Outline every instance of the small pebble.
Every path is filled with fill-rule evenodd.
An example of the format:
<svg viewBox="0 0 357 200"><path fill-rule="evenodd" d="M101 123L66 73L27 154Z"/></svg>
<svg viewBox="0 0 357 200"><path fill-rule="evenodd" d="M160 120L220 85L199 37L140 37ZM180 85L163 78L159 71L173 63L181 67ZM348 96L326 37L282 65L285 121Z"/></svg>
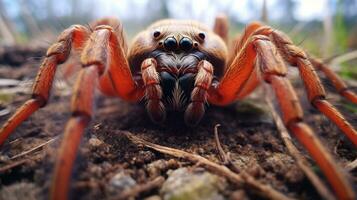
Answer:
<svg viewBox="0 0 357 200"><path fill-rule="evenodd" d="M131 176L127 175L123 172L119 172L110 180L110 184L109 191L111 193L117 194L120 193L125 190L134 187L136 184L136 182Z"/></svg>
<svg viewBox="0 0 357 200"><path fill-rule="evenodd" d="M168 179L164 183L161 189L160 194L164 200L222 200L224 199L223 195L218 192L225 187L225 183L223 179L222 179L217 176L203 170L198 172L187 168L181 168L170 172Z"/></svg>
<svg viewBox="0 0 357 200"><path fill-rule="evenodd" d="M90 138L89 141L89 145L92 147L98 147L102 145L104 143L102 141L96 138Z"/></svg>

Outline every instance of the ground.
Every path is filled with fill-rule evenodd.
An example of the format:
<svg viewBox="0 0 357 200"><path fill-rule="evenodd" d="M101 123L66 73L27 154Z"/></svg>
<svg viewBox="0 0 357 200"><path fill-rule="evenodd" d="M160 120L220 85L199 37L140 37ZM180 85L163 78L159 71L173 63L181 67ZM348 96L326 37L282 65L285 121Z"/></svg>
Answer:
<svg viewBox="0 0 357 200"><path fill-rule="evenodd" d="M181 116L171 116L164 125L155 125L149 119L142 105L127 103L119 99L102 97L97 98L96 114L86 132L80 148L71 183L71 199L118 199L124 191L129 192L130 198L158 200L163 199L175 199L172 193L176 191L181 199L259 199L264 197L248 187L239 187L207 170L184 159L179 159L133 143L122 132L127 131L138 137L154 143L198 154L216 163L221 163L214 139L214 125L220 124L219 137L224 150L230 153L234 164L243 172L247 173L262 183L270 186L291 198L306 199L317 199L321 198L294 160L289 154L284 144L264 102L261 97L262 93L258 92L248 99L226 107L210 107L200 124L195 128L186 127ZM69 86L72 81L64 82L58 74L51 99L47 106L37 112L20 126L0 150L0 199L47 199L49 186L58 145L62 138L62 134L66 121L70 115L69 109L70 95ZM29 89L38 69L38 63L45 49L32 48L8 47L0 50L0 79L17 79L21 84L1 84L0 122L2 125L14 110L30 97ZM302 101L306 121L320 137L322 141L334 156L341 166L345 166L357 158L357 151L334 125L310 106L306 101L301 83L297 81L295 85ZM349 110L352 106L330 91L329 99L340 108L352 124L357 122L356 114ZM306 153L304 149L294 139L294 143L307 159L313 170L326 182L319 169ZM156 186L134 192L138 188L142 188L145 184L158 177L161 178ZM357 189L357 169L350 171L350 181ZM213 196L188 196L197 190ZM189 194L185 193L186 184L190 184ZM181 179L185 184L176 183ZM35 147L39 147L31 151L25 152ZM203 186L196 180L202 180Z"/></svg>

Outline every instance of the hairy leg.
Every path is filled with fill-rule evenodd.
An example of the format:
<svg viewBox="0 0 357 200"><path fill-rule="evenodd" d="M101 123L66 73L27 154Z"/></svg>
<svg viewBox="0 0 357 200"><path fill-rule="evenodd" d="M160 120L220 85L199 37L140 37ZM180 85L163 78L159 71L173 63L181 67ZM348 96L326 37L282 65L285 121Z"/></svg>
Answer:
<svg viewBox="0 0 357 200"><path fill-rule="evenodd" d="M51 199L55 200L60 200L67 199L73 165L81 139L85 129L93 115L94 98L95 88L97 85L99 75L98 70L98 66L94 65L90 65L82 69L78 75L72 99L71 107L72 115L67 124L65 130L64 135L57 157L55 169L51 189Z"/></svg>
<svg viewBox="0 0 357 200"><path fill-rule="evenodd" d="M128 67L126 59L124 56L123 49L118 42L117 36L112 27L106 25L102 25L95 28L81 54L81 64L83 68L78 76L77 81L72 99L72 116L67 125L65 131L65 135L60 148L60 152L57 158L54 177L51 190L51 197L54 199L66 199L68 194L69 184L72 169L79 143L85 128L93 115L93 110L95 88L99 86L99 89L103 89L103 86L110 86L116 90L112 93L117 92L117 96L135 101L141 100L142 96L138 95L142 93L140 88L137 87L131 75L130 69ZM111 76L111 70L117 70L118 76ZM102 81L109 77L110 82ZM122 64L124 65L114 66L116 64Z"/></svg>
<svg viewBox="0 0 357 200"><path fill-rule="evenodd" d="M214 32L221 37L226 44L228 44L229 34L228 36L229 30L229 24L227 16L224 14L220 14L216 16L215 23L213 29Z"/></svg>
<svg viewBox="0 0 357 200"><path fill-rule="evenodd" d="M55 43L49 48L47 52L46 57L42 63L40 69L34 82L32 93L32 98L26 102L15 113L2 127L0 131L0 147L13 131L18 126L25 120L34 112L41 107L45 106L49 97L52 84L56 70L58 65L66 61L72 49L76 50L80 50L83 46L89 35L89 31L85 26L75 25L65 30L59 37L56 43Z"/></svg>
<svg viewBox="0 0 357 200"><path fill-rule="evenodd" d="M166 117L166 111L164 106L162 102L162 96L163 94L162 89L160 85L160 79L158 73L156 69L157 65L155 59L151 58L144 60L141 66L142 78L144 83L145 91L145 97L147 101L146 108L151 119L156 122L160 123L164 121Z"/></svg>
<svg viewBox="0 0 357 200"><path fill-rule="evenodd" d="M337 92L355 104L357 104L357 94L350 90L345 82L331 69L323 63L318 59L310 57L309 59L315 68L320 71L324 73L326 77L327 78L331 81L332 85L336 88Z"/></svg>
<svg viewBox="0 0 357 200"><path fill-rule="evenodd" d="M197 125L197 124L202 118L205 112L205 105L207 101L208 92L207 92L211 85L213 77L213 66L207 61L200 61L197 67L198 68L198 72L195 79L194 88L192 92L191 93L190 102L185 112L185 117L184 117L186 124L191 125Z"/></svg>
<svg viewBox="0 0 357 200"><path fill-rule="evenodd" d="M345 176L340 169L335 163L331 156L311 130L302 120L302 111L297 97L289 81L285 78L286 72L285 64L283 59L269 37L262 35L253 35L247 41L240 52L235 58L218 86L210 90L211 103L218 104L226 104L232 102L246 84L251 73L254 72L254 66L259 66L259 71L262 77L266 82L270 83L276 94L283 116L284 123L287 127L305 147L318 164L333 187L339 198L354 198L354 194ZM305 74L304 78L312 74ZM308 93L312 91L308 90Z"/></svg>
<svg viewBox="0 0 357 200"><path fill-rule="evenodd" d="M357 132L352 126L335 107L326 100L326 95L322 84L314 68L306 54L299 48L292 44L290 40L284 33L276 31L272 31L271 34L272 41L274 42L285 59L292 65L297 67L305 86L308 98L312 105L336 124L349 139L357 146ZM336 82L335 78L333 81L341 93L344 91L354 94L345 87L343 87L344 83L339 79L342 82ZM333 77L337 78L337 75Z"/></svg>
<svg viewBox="0 0 357 200"><path fill-rule="evenodd" d="M325 97L326 95L323 86L312 65L303 50L295 46L289 38L282 32L274 30L268 26L264 26L255 22L248 26L241 40L237 46L244 45L229 67L227 73L230 71L240 72L237 70L231 70L229 69L240 63L235 64L235 61L247 58L245 47L251 43L252 38L263 36L269 37L274 44L278 47L277 49L286 61L287 60L291 65L298 67L300 74L305 86L308 96L308 98L312 105L325 115L338 126L349 139L357 146L357 132L352 126L335 107L328 102ZM238 83L236 87L229 87L236 91L236 98L238 99L243 97L250 93L257 85L257 73L250 73L251 77L247 76L247 74L242 73L242 75L238 75L242 81L235 81ZM340 92L344 96L353 100L356 94L349 90L347 87L339 77L326 67L320 65L320 69L325 72L326 76L331 79L335 86ZM237 68L245 72L251 72L253 69L245 64L244 65L248 67L241 66ZM218 88L218 92L222 94L230 90L224 90L224 86L223 89ZM230 77L226 74L222 79L221 83Z"/></svg>
<svg viewBox="0 0 357 200"><path fill-rule="evenodd" d="M89 43L83 51L84 52L81 56L81 60L90 64L98 62L100 65L103 74L100 78L99 86L101 91L108 96L118 96L127 101L135 102L141 99L144 92L143 88L139 87L133 78L125 53L125 49L126 43L124 39L119 39L118 32L123 35L122 31L119 26L115 31L114 28L108 25L101 25L96 27L88 43ZM108 67L103 70L107 65Z"/></svg>

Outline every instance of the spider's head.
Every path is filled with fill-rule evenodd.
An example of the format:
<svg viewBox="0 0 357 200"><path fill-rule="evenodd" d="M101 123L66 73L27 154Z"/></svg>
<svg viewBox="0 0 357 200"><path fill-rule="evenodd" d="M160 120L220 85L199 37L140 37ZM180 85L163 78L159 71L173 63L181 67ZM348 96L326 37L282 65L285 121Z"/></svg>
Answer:
<svg viewBox="0 0 357 200"><path fill-rule="evenodd" d="M194 88L195 79L198 71L197 67L200 61L205 60L209 61L214 67L214 75L218 78L223 74L227 53L226 47L223 41L209 29L203 25L193 21L173 20L163 20L152 25L145 31L141 33L135 38L130 50L128 58L133 71L140 72L141 63L147 58L154 58L157 63L157 71L160 77L160 83L163 93L163 102L166 110L181 111L185 111L191 100L191 94Z"/></svg>

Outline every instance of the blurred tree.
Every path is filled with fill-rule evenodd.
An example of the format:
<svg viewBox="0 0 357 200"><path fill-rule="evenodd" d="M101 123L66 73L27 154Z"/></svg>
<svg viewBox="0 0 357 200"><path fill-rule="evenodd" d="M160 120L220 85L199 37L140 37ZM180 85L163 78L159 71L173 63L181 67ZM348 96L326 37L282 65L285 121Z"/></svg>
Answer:
<svg viewBox="0 0 357 200"><path fill-rule="evenodd" d="M278 18L278 23L286 26L290 26L294 25L297 22L294 16L294 11L296 7L296 2L293 0L277 0L275 5L278 10L279 8L279 12L278 12L280 16Z"/></svg>
<svg viewBox="0 0 357 200"><path fill-rule="evenodd" d="M3 43L11 45L16 43L16 36L15 38L16 32L12 23L8 18L6 12L5 8L4 10L4 5L2 1L3 0L0 0L0 35Z"/></svg>
<svg viewBox="0 0 357 200"><path fill-rule="evenodd" d="M30 35L31 36L40 36L38 35L42 32L41 31L37 23L37 21L34 17L33 14L29 8L29 1L25 0L21 0L20 4L21 12L21 16L24 22L28 32Z"/></svg>
<svg viewBox="0 0 357 200"><path fill-rule="evenodd" d="M265 23L268 23L268 16L267 1L265 0L263 0L262 8L261 13L261 21Z"/></svg>
<svg viewBox="0 0 357 200"><path fill-rule="evenodd" d="M346 21L344 16L346 16L345 9L344 5L346 0L339 0L337 4L336 15L335 13L334 30L334 40L335 51L339 53L345 52L347 49L347 41L348 37L347 30L347 26Z"/></svg>

